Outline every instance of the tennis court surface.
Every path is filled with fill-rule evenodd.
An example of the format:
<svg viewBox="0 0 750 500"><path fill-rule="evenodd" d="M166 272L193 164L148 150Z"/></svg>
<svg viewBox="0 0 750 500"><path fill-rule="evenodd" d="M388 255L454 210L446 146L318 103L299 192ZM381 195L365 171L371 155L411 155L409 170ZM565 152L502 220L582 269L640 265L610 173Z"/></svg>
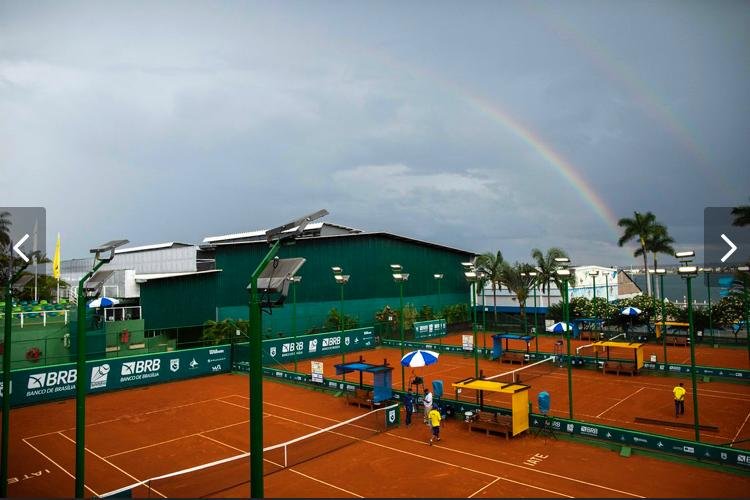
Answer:
<svg viewBox="0 0 750 500"><path fill-rule="evenodd" d="M750 487L749 476L635 454L628 459L611 450L568 440L532 435L509 440L469 432L460 420L450 420L443 429L441 442L428 447L429 430L418 415L413 426L379 429L379 419L327 393L267 380L264 384L264 448L277 445L362 415L360 419L288 447L286 468L279 450L268 451L264 493L269 497L615 497L746 497ZM134 496L169 497L233 497L249 495L249 467L248 378L243 375L225 374L92 396L87 399L86 495L97 496L155 477L217 461L233 459L214 467L150 482L133 490ZM17 408L11 416L10 496L45 497L72 497L74 490L74 400Z"/></svg>

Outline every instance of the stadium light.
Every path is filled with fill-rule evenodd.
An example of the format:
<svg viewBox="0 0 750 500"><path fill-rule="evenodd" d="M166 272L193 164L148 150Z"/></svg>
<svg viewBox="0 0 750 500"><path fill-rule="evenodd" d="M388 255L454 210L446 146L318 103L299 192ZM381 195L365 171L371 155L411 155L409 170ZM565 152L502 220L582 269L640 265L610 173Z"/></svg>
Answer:
<svg viewBox="0 0 750 500"><path fill-rule="evenodd" d="M399 315L400 329L400 341L401 359L404 355L404 313L403 290L404 283L408 281L409 277L409 273L403 273L403 267L399 264L390 264L390 268L393 280L399 284L400 300L400 311ZM401 371L402 391L405 391L405 370L403 364L401 366Z"/></svg>

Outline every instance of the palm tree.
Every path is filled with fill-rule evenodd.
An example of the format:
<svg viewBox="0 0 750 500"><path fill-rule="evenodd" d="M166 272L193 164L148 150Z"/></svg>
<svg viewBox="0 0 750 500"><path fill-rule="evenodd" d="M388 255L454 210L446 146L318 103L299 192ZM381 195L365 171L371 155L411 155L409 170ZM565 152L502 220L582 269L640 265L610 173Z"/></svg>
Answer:
<svg viewBox="0 0 750 500"><path fill-rule="evenodd" d="M535 269L531 264L515 262L512 266L506 263L501 267L501 283L510 291L515 294L519 304L520 312L520 318L525 330L526 320L526 314L525 310L527 301L534 277L528 274Z"/></svg>
<svg viewBox="0 0 750 500"><path fill-rule="evenodd" d="M655 217L653 213L649 212L642 214L636 211L633 218L621 218L618 222L618 226L623 227L623 234L618 241L618 244L621 248L627 242L634 239L638 240L640 244L640 248L633 253L635 257L642 255L644 264L644 274L646 275L647 293L652 295L651 284L648 275L647 252L648 252L647 243L657 225Z"/></svg>
<svg viewBox="0 0 750 500"><path fill-rule="evenodd" d="M496 292L502 289L500 282L501 273L504 261L501 251L497 251L494 255L491 252L487 252L477 257L476 262L476 266L483 269L485 273L481 286L484 287L484 285L487 281L491 283L493 294L494 316L494 323L497 324L497 304Z"/></svg>
<svg viewBox="0 0 750 500"><path fill-rule="evenodd" d="M563 250L556 247L551 247L545 254L539 248L534 248L531 253L532 258L536 261L537 273L536 280L541 286L542 293L547 292L547 305L549 308L550 302L550 281L558 282L556 272L560 265L554 260L557 258L568 257L567 253Z"/></svg>
<svg viewBox="0 0 750 500"><path fill-rule="evenodd" d="M647 240L646 243L647 250L652 253L653 259L653 269L656 270L658 268L657 255L660 254L674 255L675 251L672 245L675 241L669 235L666 227L661 224L656 224L652 233ZM637 249L635 255L640 256L641 249ZM656 294L656 290L654 290L654 294Z"/></svg>
<svg viewBox="0 0 750 500"><path fill-rule="evenodd" d="M0 213L0 245L2 245L3 250L9 244L10 240L10 227L12 223L10 219L10 213L6 211Z"/></svg>
<svg viewBox="0 0 750 500"><path fill-rule="evenodd" d="M750 225L750 205L744 205L742 206L734 207L731 212L735 217L733 224L734 226L738 226L740 227Z"/></svg>

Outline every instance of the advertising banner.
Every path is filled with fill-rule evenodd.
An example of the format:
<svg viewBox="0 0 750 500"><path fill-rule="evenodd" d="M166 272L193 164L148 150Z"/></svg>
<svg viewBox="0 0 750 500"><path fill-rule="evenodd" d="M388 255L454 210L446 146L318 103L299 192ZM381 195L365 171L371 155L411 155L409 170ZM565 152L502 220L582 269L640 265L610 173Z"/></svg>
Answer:
<svg viewBox="0 0 750 500"><path fill-rule="evenodd" d="M436 320L418 322L414 322L413 326L415 339L420 339L429 338L447 335L447 323L445 319L438 319Z"/></svg>
<svg viewBox="0 0 750 500"><path fill-rule="evenodd" d="M86 366L88 381L86 390L89 394L177 380L215 373L221 373L230 371L230 347L226 345L136 356L87 361ZM16 406L64 398L75 397L76 383L78 376L75 362L63 364L13 371L11 378L11 406ZM4 396L4 391L0 391L0 396Z"/></svg>

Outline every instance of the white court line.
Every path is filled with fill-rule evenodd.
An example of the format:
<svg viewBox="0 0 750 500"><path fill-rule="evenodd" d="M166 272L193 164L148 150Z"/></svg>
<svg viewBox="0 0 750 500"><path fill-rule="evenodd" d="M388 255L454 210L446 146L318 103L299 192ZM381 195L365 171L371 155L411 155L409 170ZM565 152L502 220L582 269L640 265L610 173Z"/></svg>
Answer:
<svg viewBox="0 0 750 500"><path fill-rule="evenodd" d="M577 479L572 477L532 468L501 460L479 455L452 448L441 446L440 448L456 453L497 463L512 467L521 469L536 473L591 486L638 498L647 498L640 495L613 488L595 483ZM410 441L417 443L424 443L421 441L390 433L386 433L390 436L400 439Z"/></svg>
<svg viewBox="0 0 750 500"><path fill-rule="evenodd" d="M481 488L470 495L469 494L468 498L472 498L495 483L501 478L496 478L491 482Z"/></svg>
<svg viewBox="0 0 750 500"><path fill-rule="evenodd" d="M86 452L90 453L97 458L139 483L142 481L116 465L109 461L92 451L88 448L84 448ZM168 497L154 488L150 488L150 491L152 491L164 498ZM59 435L66 439L75 444L76 442L61 432L60 431Z"/></svg>
<svg viewBox="0 0 750 500"><path fill-rule="evenodd" d="M603 411L598 415L594 418L600 418L601 416L625 401L636 395L645 389L646 389L646 387L642 387L636 391L628 396L622 399L608 408Z"/></svg>
<svg viewBox="0 0 750 500"><path fill-rule="evenodd" d="M749 418L750 420L750 411L735 435L732 439L730 446L732 446L736 441L742 429L748 421Z"/></svg>
<svg viewBox="0 0 750 500"><path fill-rule="evenodd" d="M294 473L302 476L330 487L341 491L356 497L359 498L364 498L363 496L350 491L319 479L308 475L293 469L293 468L288 469Z"/></svg>
<svg viewBox="0 0 750 500"><path fill-rule="evenodd" d="M71 478L75 480L75 476L69 472L55 461L48 456L36 447L30 443L26 439L28 438L22 438L22 441L32 448L46 459L48 460L62 471ZM99 497L99 494L91 488L84 483L84 488L92 492L95 497Z"/></svg>
<svg viewBox="0 0 750 500"><path fill-rule="evenodd" d="M520 485L560 496L570 498L575 498L563 493L526 483L499 476L441 460L422 455L417 454L375 442L366 440L359 440L368 445L380 447L394 451L398 453L409 455L422 459L438 463L447 466L460 469L477 474L492 477L504 481ZM445 449L450 451L454 450L436 444L433 449ZM425 441L417 441L423 445ZM475 457L478 455L468 454Z"/></svg>
<svg viewBox="0 0 750 500"><path fill-rule="evenodd" d="M211 432L235 426L244 424L249 422L249 419L244 421L213 428L187 435L178 437L171 439L162 441L123 451L108 455L104 458L110 458L142 450L180 440L192 437L200 436L203 432ZM246 450L240 450L244 452Z"/></svg>
<svg viewBox="0 0 750 500"><path fill-rule="evenodd" d="M247 452L247 450L244 450L233 446L216 439L212 438L201 433L197 435L199 436L209 440L217 443L221 445L243 453Z"/></svg>
<svg viewBox="0 0 750 500"><path fill-rule="evenodd" d="M85 424L86 428L104 424L111 423L136 416L145 415L182 408L219 400L220 397L230 397L234 395L228 395L210 399L173 406L166 407L156 410L140 413L133 415L122 415L116 418ZM76 427L70 427L32 436L28 436L24 439L32 439L69 431L76 430Z"/></svg>

